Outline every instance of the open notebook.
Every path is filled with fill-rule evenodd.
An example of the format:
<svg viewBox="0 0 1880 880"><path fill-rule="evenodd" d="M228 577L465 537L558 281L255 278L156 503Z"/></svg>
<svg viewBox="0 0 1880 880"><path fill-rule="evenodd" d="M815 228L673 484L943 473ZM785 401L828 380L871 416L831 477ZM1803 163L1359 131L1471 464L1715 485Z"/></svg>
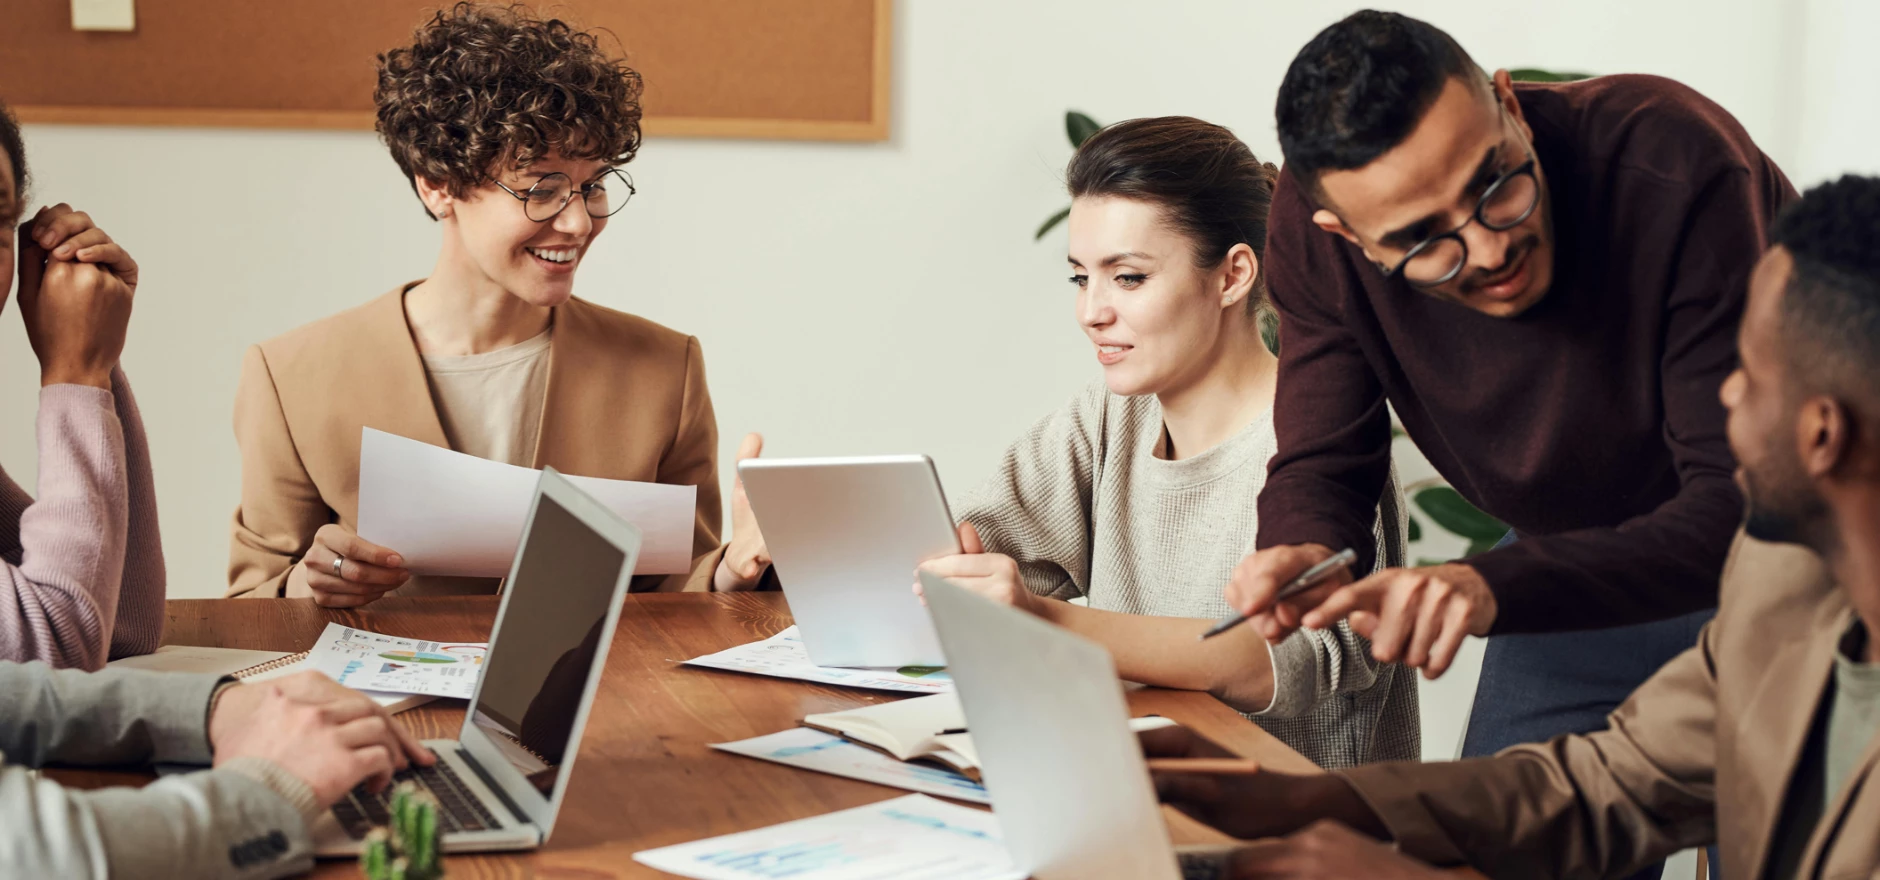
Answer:
<svg viewBox="0 0 1880 880"><path fill-rule="evenodd" d="M979 753L967 728L965 712L956 692L878 704L846 711L808 715L801 721L802 725L884 753L902 761L930 762L951 769L977 782L981 781ZM1129 719L1129 730L1136 732L1171 725L1172 721L1155 715Z"/></svg>
<svg viewBox="0 0 1880 880"><path fill-rule="evenodd" d="M847 711L808 715L801 725L841 737L849 741L878 750L903 761L928 761L956 771L976 781L979 777L978 760L969 735L965 732L966 720L957 696L950 692L880 704Z"/></svg>

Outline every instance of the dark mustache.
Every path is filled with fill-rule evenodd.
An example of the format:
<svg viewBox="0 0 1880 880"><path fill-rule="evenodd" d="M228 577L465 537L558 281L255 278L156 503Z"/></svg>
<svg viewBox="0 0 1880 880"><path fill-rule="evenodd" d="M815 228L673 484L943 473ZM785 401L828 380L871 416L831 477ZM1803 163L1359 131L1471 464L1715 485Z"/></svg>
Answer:
<svg viewBox="0 0 1880 880"><path fill-rule="evenodd" d="M1519 243L1509 248L1502 264L1494 268L1472 272L1463 279L1462 285L1464 293L1473 293L1490 284L1489 280L1505 274L1509 268L1520 264L1539 244L1538 238L1530 236Z"/></svg>

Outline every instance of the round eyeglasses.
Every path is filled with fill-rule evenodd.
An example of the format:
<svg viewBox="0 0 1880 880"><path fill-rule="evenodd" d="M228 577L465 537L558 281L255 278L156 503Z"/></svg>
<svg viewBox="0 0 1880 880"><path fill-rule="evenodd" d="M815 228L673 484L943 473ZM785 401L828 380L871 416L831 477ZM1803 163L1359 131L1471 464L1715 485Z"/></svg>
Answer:
<svg viewBox="0 0 1880 880"><path fill-rule="evenodd" d="M533 222L546 222L559 215L578 190L585 204L586 211L590 217L597 219L609 217L626 205L636 191L630 177L622 169L611 169L595 180L577 188L570 177L560 172L551 173L538 180L526 191L518 192L498 181L496 185L523 203L525 215Z"/></svg>
<svg viewBox="0 0 1880 880"><path fill-rule="evenodd" d="M1424 240L1411 248L1397 265L1386 272L1386 277L1402 276L1411 285L1421 288L1435 287L1448 283L1460 275L1467 263L1468 251L1461 232L1473 221L1492 231L1505 232L1525 222L1538 206L1540 189L1536 173L1537 163L1531 152L1525 162L1497 178L1483 193L1473 214L1456 228Z"/></svg>

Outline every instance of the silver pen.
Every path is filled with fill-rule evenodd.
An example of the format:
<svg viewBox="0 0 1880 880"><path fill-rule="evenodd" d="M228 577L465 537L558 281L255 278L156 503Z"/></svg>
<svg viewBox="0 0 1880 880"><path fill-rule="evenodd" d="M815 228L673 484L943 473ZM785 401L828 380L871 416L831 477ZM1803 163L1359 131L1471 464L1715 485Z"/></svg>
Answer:
<svg viewBox="0 0 1880 880"><path fill-rule="evenodd" d="M1317 586L1340 569L1352 564L1358 559L1354 550L1346 548L1306 570L1280 590L1273 600L1274 604ZM1222 633L1248 620L1251 615L1237 614L1222 619L1200 636L1198 640L1205 640Z"/></svg>

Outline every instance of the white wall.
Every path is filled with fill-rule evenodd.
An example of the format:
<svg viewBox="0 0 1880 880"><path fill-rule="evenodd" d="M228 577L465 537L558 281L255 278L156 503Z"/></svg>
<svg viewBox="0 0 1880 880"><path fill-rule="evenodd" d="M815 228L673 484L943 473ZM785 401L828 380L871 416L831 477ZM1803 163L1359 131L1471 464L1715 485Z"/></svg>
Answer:
<svg viewBox="0 0 1880 880"><path fill-rule="evenodd" d="M982 478L1013 435L1097 374L1072 319L1061 234L1034 245L1031 230L1062 203L1063 110L1081 108L1102 121L1176 112L1231 125L1265 158L1278 160L1271 119L1272 96L1293 52L1356 3L948 1L897 4L892 141L865 145L651 139L632 168L641 193L595 246L578 293L700 336L706 353L728 461L742 431L764 430L774 455L927 451L956 490ZM367 133L28 127L37 199L67 200L93 213L145 266L126 363L143 398L157 464L173 596L214 596L223 588L229 518L239 479L228 416L243 346L364 300L428 271L437 237L381 146ZM1853 166L1876 169L1875 59L1863 43L1880 28L1869 0L1809 0L1805 8L1755 0L1587 0L1578 3L1420 0L1396 6L1447 28L1485 65L1660 73L1683 79L1728 107L1801 184ZM35 460L31 422L36 370L17 321L0 325L0 461L29 486ZM1451 754L1474 679L1465 667L1426 692L1429 754ZM1426 464L1404 460L1405 480L1428 475Z"/></svg>
<svg viewBox="0 0 1880 880"><path fill-rule="evenodd" d="M1798 133L1795 154L1787 168L1798 187L1846 173L1880 174L1880 102L1871 93L1872 84L1880 77L1880 58L1874 51L1873 38L1880 33L1880 4L1869 0L1805 0L1797 9L1801 24L1799 84L1791 96L1791 110Z"/></svg>

